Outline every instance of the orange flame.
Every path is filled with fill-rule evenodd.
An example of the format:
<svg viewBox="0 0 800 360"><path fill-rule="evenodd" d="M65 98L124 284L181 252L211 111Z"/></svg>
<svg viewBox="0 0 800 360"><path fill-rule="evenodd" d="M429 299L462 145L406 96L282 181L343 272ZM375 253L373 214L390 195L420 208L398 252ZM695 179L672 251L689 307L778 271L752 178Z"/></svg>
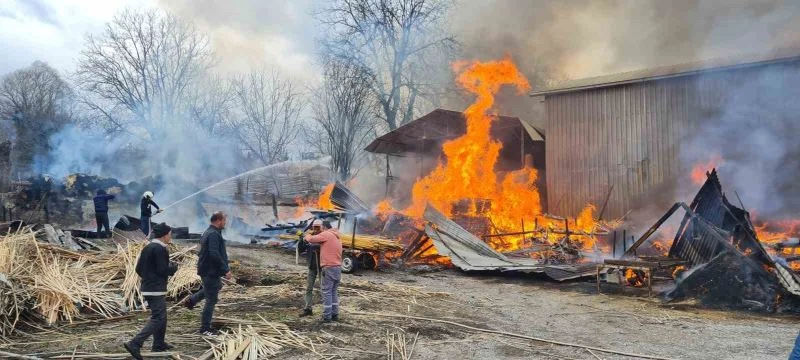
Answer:
<svg viewBox="0 0 800 360"><path fill-rule="evenodd" d="M627 268L624 273L627 282L630 286L639 287L643 287L646 279L644 273L640 274L640 271L634 271L633 269Z"/></svg>
<svg viewBox="0 0 800 360"><path fill-rule="evenodd" d="M719 155L713 155L708 161L704 162L699 162L694 165L691 171L691 178L693 183L697 185L702 185L706 180L706 172L708 172L715 168L717 168L724 162L723 158Z"/></svg>
<svg viewBox="0 0 800 360"><path fill-rule="evenodd" d="M389 216L390 215L395 212L394 208L393 208L389 199L384 199L377 204L374 210L376 217L382 221L386 221Z"/></svg>
<svg viewBox="0 0 800 360"><path fill-rule="evenodd" d="M521 94L530 89L530 85L510 59L500 61L478 62L456 62L452 68L459 73L456 80L462 88L476 96L476 100L464 112L466 120L466 134L443 144L442 150L446 160L440 162L434 170L413 185L411 204L402 212L411 217L418 219L422 217L426 204L432 205L447 216L453 217L455 204L467 204L466 209L459 209L460 215L486 217L497 232L517 232L525 218L532 224L535 218L540 227L561 228L565 224L543 218L540 195L535 184L538 176L536 169L528 167L499 175L494 170L503 144L491 138L490 129L496 116L489 113L493 107L496 93L505 85L514 86ZM594 207L588 206L576 219L567 221L571 232L591 233L595 228ZM504 251L519 249L525 240L523 236L494 238L488 243L498 250ZM588 236L571 236L572 240L582 239L584 249L593 246L595 242ZM551 243L558 241L559 235L554 234Z"/></svg>
<svg viewBox="0 0 800 360"><path fill-rule="evenodd" d="M324 187L318 198L317 207L322 210L334 210L335 208L333 204L330 199L331 194L335 185L334 183L330 183Z"/></svg>
<svg viewBox="0 0 800 360"><path fill-rule="evenodd" d="M683 265L679 265L675 267L672 273L672 277L673 279L677 279L682 273L686 271L686 267Z"/></svg>

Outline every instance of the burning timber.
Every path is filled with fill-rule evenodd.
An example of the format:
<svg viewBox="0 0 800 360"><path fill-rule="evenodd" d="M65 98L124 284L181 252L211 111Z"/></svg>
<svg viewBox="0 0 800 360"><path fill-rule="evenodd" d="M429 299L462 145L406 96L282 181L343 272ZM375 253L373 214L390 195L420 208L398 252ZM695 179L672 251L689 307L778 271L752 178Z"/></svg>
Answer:
<svg viewBox="0 0 800 360"><path fill-rule="evenodd" d="M669 301L688 297L698 298L704 305L712 307L738 308L764 311L791 310L797 307L800 290L800 277L783 263L775 261L758 239L747 211L730 203L723 192L716 170L712 170L691 204L677 203L642 236L624 255L625 259L635 259L636 250L674 213L682 209L685 213L666 258L650 259L655 263L681 259L681 264L674 263L674 273L686 270L676 278L676 288L665 295ZM604 264L613 264L612 260L606 260Z"/></svg>

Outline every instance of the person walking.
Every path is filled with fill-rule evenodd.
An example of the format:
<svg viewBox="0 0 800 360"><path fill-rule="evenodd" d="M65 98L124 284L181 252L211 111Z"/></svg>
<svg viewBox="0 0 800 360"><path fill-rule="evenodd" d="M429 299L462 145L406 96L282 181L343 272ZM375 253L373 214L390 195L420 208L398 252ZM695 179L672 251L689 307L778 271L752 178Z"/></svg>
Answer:
<svg viewBox="0 0 800 360"><path fill-rule="evenodd" d="M317 244L309 244L303 237L297 246L304 245L306 253L308 266L307 281L307 285L304 299L305 301L305 307L299 316L303 317L312 315L313 295L314 286L320 270L319 266L320 246ZM319 234L321 230L320 226L312 229L312 234Z"/></svg>
<svg viewBox="0 0 800 360"><path fill-rule="evenodd" d="M140 222L141 220L140 228L144 234L148 237L150 236L150 232L151 218L153 214L151 206L156 208L158 213L162 212L158 205L153 201L154 194L150 191L143 192L143 195L140 204Z"/></svg>
<svg viewBox="0 0 800 360"><path fill-rule="evenodd" d="M111 233L108 212L108 201L115 199L115 195L107 194L105 190L101 189L97 189L95 197L94 195L93 200L95 211L95 215L97 226L97 231L98 237L105 238L110 237Z"/></svg>
<svg viewBox="0 0 800 360"><path fill-rule="evenodd" d="M154 239L142 249L136 267L136 272L141 278L141 292L150 308L151 316L144 328L130 341L123 344L125 349L137 360L142 359L141 348L148 337L153 336L153 343L152 348L153 352L159 352L171 350L173 346L165 341L167 322L167 313L166 298L168 278L177 272L177 265L169 261L169 253L168 246L171 242L171 228L167 225L162 223L154 226L153 231Z"/></svg>
<svg viewBox="0 0 800 360"><path fill-rule="evenodd" d="M184 300L184 306L192 310L197 303L204 299L206 301L202 312L200 334L213 337L219 333L211 327L213 314L222 285L221 277L230 280L232 276L229 265L225 242L221 232L225 228L227 217L222 211L213 213L210 219L211 224L201 237L197 273L201 278L202 289Z"/></svg>
<svg viewBox="0 0 800 360"><path fill-rule="evenodd" d="M322 221L322 231L318 234L309 234L306 238L309 243L316 243L320 244L320 263L322 270L322 284L323 306L322 322L326 323L339 320L339 312L338 289L341 277L342 245L338 232L332 227L329 221Z"/></svg>

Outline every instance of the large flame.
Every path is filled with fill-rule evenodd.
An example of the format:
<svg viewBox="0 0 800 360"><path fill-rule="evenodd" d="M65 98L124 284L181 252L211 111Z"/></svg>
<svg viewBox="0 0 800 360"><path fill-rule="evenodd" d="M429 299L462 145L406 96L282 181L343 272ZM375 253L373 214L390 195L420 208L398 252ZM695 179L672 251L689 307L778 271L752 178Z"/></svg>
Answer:
<svg viewBox="0 0 800 360"><path fill-rule="evenodd" d="M536 169L525 168L499 175L494 171L502 145L490 136L491 125L497 116L490 114L495 100L494 96L502 86L514 86L521 94L530 89L529 83L509 59L499 61L479 62L459 62L454 65L454 70L459 73L456 80L460 87L476 96L476 101L464 111L466 122L466 134L443 144L442 149L445 159L430 173L416 182L412 189L412 203L402 212L414 218L421 218L426 204L430 204L452 218L455 204L467 204L465 209L458 208L461 215L486 217L496 232L512 232L520 230L520 226L526 219L530 225L534 220L541 226L562 228L568 224L570 231L589 233L594 230L595 222L593 218L594 208L590 206L583 210L577 220L567 220L567 224L545 219L542 215L540 194L535 184L538 176ZM499 237L491 240L490 245L499 250L514 250L521 246L524 237ZM583 242L584 248L592 246L593 241Z"/></svg>
<svg viewBox="0 0 800 360"><path fill-rule="evenodd" d="M324 210L334 210L335 208L330 198L335 185L335 183L330 183L324 187L322 191L319 196L317 204L318 208Z"/></svg>
<svg viewBox="0 0 800 360"><path fill-rule="evenodd" d="M523 169L507 174L500 183L494 170L502 144L490 138L490 128L495 116L487 114L494 104L494 94L504 85L513 85L521 92L531 89L528 82L511 61L507 59L502 61L480 62L457 62L453 68L460 73L456 80L461 87L477 96L476 101L463 112L466 118L466 134L443 144L442 148L446 161L440 162L432 172L415 183L412 189L412 203L404 212L411 217L420 218L427 203L451 217L454 204L461 200L469 200L468 215L476 215L476 200L489 201L491 208L480 215L489 217L497 228L507 229L520 223L521 215L541 213L539 194L534 185L537 175L535 169Z"/></svg>

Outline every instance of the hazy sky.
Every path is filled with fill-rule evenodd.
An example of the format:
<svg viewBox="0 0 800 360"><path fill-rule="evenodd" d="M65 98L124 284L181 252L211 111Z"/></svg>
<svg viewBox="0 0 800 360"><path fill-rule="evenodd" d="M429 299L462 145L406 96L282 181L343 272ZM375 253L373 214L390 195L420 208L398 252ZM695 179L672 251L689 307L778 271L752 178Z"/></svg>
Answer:
<svg viewBox="0 0 800 360"><path fill-rule="evenodd" d="M647 67L668 65L731 54L766 51L777 46L796 46L800 40L800 1L770 0L490 0L453 0L454 6L446 21L463 44L464 58L491 59L510 55L534 83L543 78L579 78ZM44 60L65 73L73 70L86 33L99 33L114 13L127 7L157 7L171 11L195 24L211 37L222 71L245 71L253 67L275 68L292 77L307 81L319 78L315 64L314 42L319 26L312 15L323 0L0 0L0 47L6 55L6 61L0 62L0 74L28 65L35 60Z"/></svg>
<svg viewBox="0 0 800 360"><path fill-rule="evenodd" d="M104 24L111 20L115 12L129 7L134 8L157 7L172 11L180 16L195 22L198 28L210 36L217 54L220 71L244 71L253 67L274 67L307 81L316 77L313 64L313 19L311 13L313 4L311 0L282 1L239 0L235 1L187 0L0 0L0 46L7 55L6 61L0 62L0 73L6 73L28 65L36 60L42 60L67 73L73 70L87 33L102 33Z"/></svg>

